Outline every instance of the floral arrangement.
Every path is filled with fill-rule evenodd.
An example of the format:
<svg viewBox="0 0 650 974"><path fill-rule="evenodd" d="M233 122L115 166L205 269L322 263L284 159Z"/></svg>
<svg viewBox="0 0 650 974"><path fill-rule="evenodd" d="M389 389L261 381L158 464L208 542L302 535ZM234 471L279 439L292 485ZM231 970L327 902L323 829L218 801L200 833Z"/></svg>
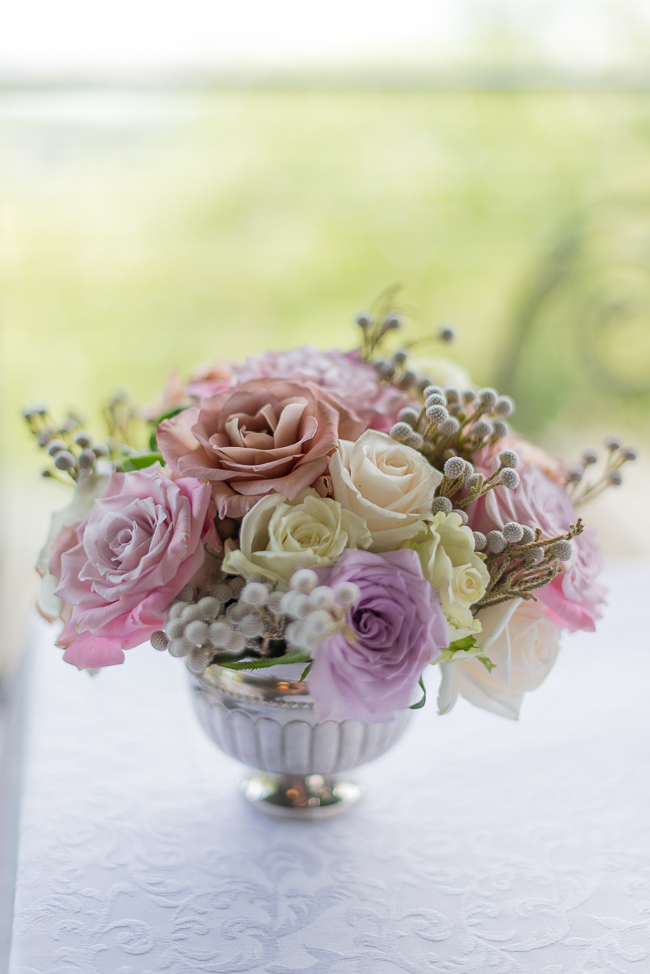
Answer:
<svg viewBox="0 0 650 974"><path fill-rule="evenodd" d="M491 388L476 389L462 369L444 358L416 360L413 341L390 353L403 326L402 316L389 308L390 294L374 310L356 316L362 339L354 352L322 352L310 347L200 369L187 384L173 374L159 409L139 410L120 395L105 407L106 437L98 442L75 414L58 424L40 404L24 410L25 419L51 464L43 473L75 487L70 505L53 515L50 535L39 559L41 613L64 624L57 642L67 662L91 671L125 661L125 651L145 642L185 661L196 675L212 664L241 670L295 664L312 695L319 718L392 721L397 710L425 703L423 673L431 664L440 666L439 712L449 712L458 696L503 716L517 717L524 694L540 685L556 660L561 630L593 630L602 608L601 558L593 533L575 513L578 506L621 480L620 467L637 454L613 437L606 440L606 460L599 476L587 476L599 458L590 450L567 466L509 429L515 403ZM453 329L444 326L436 336L445 343L453 339Z"/></svg>

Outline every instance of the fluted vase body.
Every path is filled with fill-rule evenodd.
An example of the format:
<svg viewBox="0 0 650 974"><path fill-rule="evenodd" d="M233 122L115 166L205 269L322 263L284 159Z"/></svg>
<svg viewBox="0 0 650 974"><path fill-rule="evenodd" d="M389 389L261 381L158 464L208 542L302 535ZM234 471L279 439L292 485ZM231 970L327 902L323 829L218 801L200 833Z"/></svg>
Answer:
<svg viewBox="0 0 650 974"><path fill-rule="evenodd" d="M212 665L200 675L190 674L194 703L201 724L210 738L221 750L257 771L244 785L244 793L249 800L271 814L298 817L320 817L344 810L360 797L359 785L340 779L340 775L375 759L388 750L403 734L411 714L409 710L399 712L394 722L370 723L354 720L318 720L307 685L298 679L287 679L282 671L295 667L279 667L258 671L236 671Z"/></svg>

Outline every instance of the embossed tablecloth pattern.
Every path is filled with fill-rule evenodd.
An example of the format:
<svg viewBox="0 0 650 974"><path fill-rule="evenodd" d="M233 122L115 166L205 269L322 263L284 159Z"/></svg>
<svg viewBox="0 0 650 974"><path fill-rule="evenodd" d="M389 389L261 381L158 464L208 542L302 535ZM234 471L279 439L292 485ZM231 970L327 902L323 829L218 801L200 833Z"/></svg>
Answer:
<svg viewBox="0 0 650 974"><path fill-rule="evenodd" d="M597 636L569 637L549 681L526 701L519 724L459 704L449 717L437 718L434 697L391 753L359 773L369 787L366 799L348 817L312 824L269 821L245 805L235 788L242 769L204 739L191 711L182 663L145 648L131 651L124 666L109 669L93 679L61 663L50 629L38 623L31 681L31 712L10 974L236 974L284 974L307 971L317 974L486 974L588 974L650 971L650 638L647 631L650 567L626 562L610 567L611 605Z"/></svg>

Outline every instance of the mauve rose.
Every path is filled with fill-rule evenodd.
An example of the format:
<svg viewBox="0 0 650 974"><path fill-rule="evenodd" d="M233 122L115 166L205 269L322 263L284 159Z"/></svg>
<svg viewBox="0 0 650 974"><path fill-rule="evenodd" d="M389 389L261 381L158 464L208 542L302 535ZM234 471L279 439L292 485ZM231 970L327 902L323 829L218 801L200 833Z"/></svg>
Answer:
<svg viewBox="0 0 650 974"><path fill-rule="evenodd" d="M396 421L398 412L412 402L412 398L406 393L380 381L375 369L367 363L360 361L356 352L346 354L336 350L322 352L310 345L288 351L276 353L267 352L259 356L249 358L241 365L233 367L233 372L240 383L259 378L287 378L301 382L307 381L325 389L340 399L364 421L364 427L388 432Z"/></svg>
<svg viewBox="0 0 650 974"><path fill-rule="evenodd" d="M578 516L566 491L532 464L519 469L520 484L514 491L499 487L491 491L475 505L470 514L471 529L486 533L512 520L542 530L544 537L551 537L566 532L571 523L576 523ZM594 631L596 620L602 617L601 607L604 603L605 589L596 581L603 567L603 560L592 529L587 526L581 535L573 539L574 557L551 583L535 591L536 597L544 603L546 615L562 629Z"/></svg>
<svg viewBox="0 0 650 974"><path fill-rule="evenodd" d="M447 645L447 632L438 594L423 576L417 554L409 549L378 554L347 549L331 570L318 572L324 583L333 587L343 582L352 582L360 588L360 598L348 614L347 621L355 637L353 644L340 632L319 646L307 680L319 719L353 719L375 723L392 721L396 711L410 706L419 679L427 664L438 655L439 648Z"/></svg>
<svg viewBox="0 0 650 974"><path fill-rule="evenodd" d="M261 497L271 493L280 493L292 501L305 488L314 484L326 470L340 438L357 439L365 425L340 400L315 385L284 380L254 380L203 401L200 410L190 409L161 424L158 431L158 440L163 456L176 474L210 481L220 517L243 517Z"/></svg>
<svg viewBox="0 0 650 974"><path fill-rule="evenodd" d="M157 466L143 471L128 473L113 473L105 489L85 518L63 528L54 543L48 569L59 581L55 595L65 603L62 615L66 624L57 642L58 646L66 649L63 659L81 669L102 667L124 662L124 651L145 642L164 624L164 611L178 594L203 568L207 544L217 551L220 547L210 510L211 502L209 485L195 480L169 480Z"/></svg>

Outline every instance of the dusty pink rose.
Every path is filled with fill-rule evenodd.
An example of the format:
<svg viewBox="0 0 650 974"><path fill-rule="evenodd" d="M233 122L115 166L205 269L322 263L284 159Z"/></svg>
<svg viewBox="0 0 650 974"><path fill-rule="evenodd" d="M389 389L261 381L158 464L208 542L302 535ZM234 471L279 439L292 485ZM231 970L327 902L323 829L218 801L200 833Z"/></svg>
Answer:
<svg viewBox="0 0 650 974"><path fill-rule="evenodd" d="M323 352L309 345L289 351L276 353L268 352L246 360L243 365L233 367L233 371L239 382L260 378L284 378L301 382L308 381L325 389L340 399L364 421L365 427L387 432L396 421L398 412L412 402L412 398L406 393L380 381L374 367L359 360L357 353L345 354L339 351Z"/></svg>
<svg viewBox="0 0 650 974"><path fill-rule="evenodd" d="M63 528L54 543L48 569L60 581L54 594L66 603L62 614L66 624L56 645L66 649L64 659L81 669L101 667L124 662L124 651L147 641L164 623L164 611L186 584L201 571L206 557L205 546L220 547L210 510L210 486L195 480L170 481L158 466L142 471L123 474L113 473L105 489L85 518Z"/></svg>
<svg viewBox="0 0 650 974"><path fill-rule="evenodd" d="M348 549L334 566L322 575L326 584L335 586L343 582L354 582L362 594L346 618L355 637L352 643L340 632L318 647L308 678L308 684L319 719L353 719L376 723L392 721L396 711L411 705L418 681L427 664L437 656L439 648L447 645L447 630L438 594L423 576L418 555L412 550L400 550L380 554Z"/></svg>
<svg viewBox="0 0 650 974"><path fill-rule="evenodd" d="M325 473L331 455L338 445L339 438L356 439L364 429L364 423L339 400L323 389L308 383L265 379L250 381L203 401L200 409L191 409L161 424L158 431L158 441L164 458L179 475L210 481L220 517L243 517L261 497L271 493L280 493L293 501L305 487L311 486Z"/></svg>
<svg viewBox="0 0 650 974"><path fill-rule="evenodd" d="M470 517L470 527L486 533L490 530L502 528L506 522L515 521L532 528L541 527L545 538L565 532L578 516L568 495L564 489L531 464L519 469L521 485L513 491L498 486L477 503ZM604 564L593 530L587 527L582 534L573 540L574 556L564 572L547 585L536 591L535 595L546 605L546 615L562 629L594 631L596 619L601 618L605 589L596 581Z"/></svg>

